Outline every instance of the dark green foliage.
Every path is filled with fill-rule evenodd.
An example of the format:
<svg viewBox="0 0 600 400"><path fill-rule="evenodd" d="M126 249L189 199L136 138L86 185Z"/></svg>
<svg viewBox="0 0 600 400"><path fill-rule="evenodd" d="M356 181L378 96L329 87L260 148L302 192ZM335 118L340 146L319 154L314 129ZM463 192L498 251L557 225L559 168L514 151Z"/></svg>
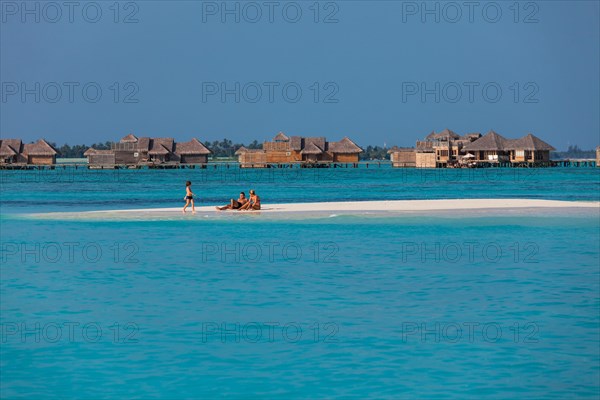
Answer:
<svg viewBox="0 0 600 400"><path fill-rule="evenodd" d="M221 141L206 142L205 145L213 152L212 157L215 158L222 158L226 157L233 158L235 157L235 152L243 146L249 149L262 149L262 144L255 140L248 145L246 145L239 143L234 143L228 139L224 139Z"/></svg>
<svg viewBox="0 0 600 400"><path fill-rule="evenodd" d="M389 160L388 148L377 146L372 146L370 145L363 149L365 150L359 156L360 160Z"/></svg>
<svg viewBox="0 0 600 400"><path fill-rule="evenodd" d="M71 146L67 144L65 144L59 147L53 142L49 142L59 153L59 157L64 158L84 158L84 153L88 148L92 147L99 150L110 150L112 142L108 141L104 143L95 143L90 146L86 145L75 145Z"/></svg>

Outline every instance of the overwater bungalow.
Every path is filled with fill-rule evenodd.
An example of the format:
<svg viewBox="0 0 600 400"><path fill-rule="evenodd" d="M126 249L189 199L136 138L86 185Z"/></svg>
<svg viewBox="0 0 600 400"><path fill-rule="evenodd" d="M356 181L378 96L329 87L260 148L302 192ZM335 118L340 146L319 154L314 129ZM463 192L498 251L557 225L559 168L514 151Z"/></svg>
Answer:
<svg viewBox="0 0 600 400"><path fill-rule="evenodd" d="M448 129L445 129L438 133L432 132L426 136L424 140L417 140L415 149L406 149L392 148L389 152L392 163L394 167L407 167L428 168L445 167L456 164L460 161L460 157L464 154L463 147L482 136L478 133L469 133L461 136Z"/></svg>
<svg viewBox="0 0 600 400"><path fill-rule="evenodd" d="M19 163L26 164L27 160L22 151L22 143L21 139L5 139L0 141L0 163L5 164L15 164Z"/></svg>
<svg viewBox="0 0 600 400"><path fill-rule="evenodd" d="M541 165L550 163L550 151L555 150L552 146L533 135L529 134L519 139L508 139L492 130L482 137L480 133L468 133L461 136L450 130L446 129L438 133L432 132L422 140L417 141L415 149L408 149L392 148L389 152L393 167L406 167L429 168L471 166L486 164L496 164L509 163L513 165L533 164Z"/></svg>
<svg viewBox="0 0 600 400"><path fill-rule="evenodd" d="M99 150L91 148L87 150L84 154L88 159L88 164L95 166L108 166L125 165L129 166L142 165L164 165L197 164L205 165L208 161L208 156L212 152L207 148L198 140L194 138L188 142L176 143L173 138L157 138L143 137L137 138L134 134L129 134L121 139L119 142L113 144L111 150Z"/></svg>
<svg viewBox="0 0 600 400"><path fill-rule="evenodd" d="M464 151L474 156L472 161L501 162L508 162L510 158L510 151L508 148L509 140L500 135L492 130L487 134L470 144L464 147Z"/></svg>
<svg viewBox="0 0 600 400"><path fill-rule="evenodd" d="M331 142L328 144L326 152L330 154L333 162L348 163L358 163L359 159L359 154L364 151L351 140L347 137L345 137L341 140L336 142Z"/></svg>
<svg viewBox="0 0 600 400"><path fill-rule="evenodd" d="M179 156L179 162L183 164L206 164L208 161L208 157L212 152L197 139L194 138L187 142L175 143L175 149L174 154Z"/></svg>
<svg viewBox="0 0 600 400"><path fill-rule="evenodd" d="M497 163L504 163L509 162L513 164L547 164L550 160L550 151L555 150L555 148L542 140L531 134L529 134L519 139L508 139L491 130L489 133L465 147L464 150L474 156L472 161L476 162Z"/></svg>
<svg viewBox="0 0 600 400"><path fill-rule="evenodd" d="M56 158L58 151L44 139L41 139L34 143L24 144L21 139L4 139L0 141L0 164L27 165L52 165L56 164Z"/></svg>
<svg viewBox="0 0 600 400"><path fill-rule="evenodd" d="M313 164L358 163L359 159L359 155L363 150L347 137L335 142L328 142L325 137L309 137L293 136L289 137L280 131L272 140L264 142L262 150L252 150L244 148L240 148L235 154L239 156L239 161L242 167L265 167L271 164L290 164L294 163L307 164Z"/></svg>
<svg viewBox="0 0 600 400"><path fill-rule="evenodd" d="M463 150L464 147L481 137L481 133L468 133L461 136L448 129L444 129L443 131L437 134L431 134L425 139L432 144L432 149L435 154L435 158L432 163L431 157L417 166L424 167L446 167L454 164L459 161L461 156L465 154Z"/></svg>
<svg viewBox="0 0 600 400"><path fill-rule="evenodd" d="M94 166L107 167L116 166L115 157L115 152L112 150L101 150L90 148L84 152L84 157L88 158L88 164Z"/></svg>
<svg viewBox="0 0 600 400"><path fill-rule="evenodd" d="M393 167L407 168L408 167L416 167L416 153L415 148L403 148L394 146L387 152L390 156L390 158Z"/></svg>
<svg viewBox="0 0 600 400"><path fill-rule="evenodd" d="M554 147L543 141L530 133L524 137L514 140L509 140L508 146L506 146L510 153L510 161L513 163L548 163L550 160L550 151L556 150Z"/></svg>
<svg viewBox="0 0 600 400"><path fill-rule="evenodd" d="M235 153L241 166L245 168L268 168L267 157L266 152L261 149L249 149L243 146L242 145Z"/></svg>

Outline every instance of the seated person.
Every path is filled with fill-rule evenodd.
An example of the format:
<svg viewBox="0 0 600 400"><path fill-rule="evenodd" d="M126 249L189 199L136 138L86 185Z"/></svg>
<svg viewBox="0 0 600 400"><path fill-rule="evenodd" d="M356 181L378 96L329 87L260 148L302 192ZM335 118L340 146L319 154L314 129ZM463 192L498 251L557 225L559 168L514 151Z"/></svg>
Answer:
<svg viewBox="0 0 600 400"><path fill-rule="evenodd" d="M241 207L240 207L238 211L241 210L260 210L261 208L261 204L260 197L256 195L255 191L254 190L250 190L250 198L248 202Z"/></svg>
<svg viewBox="0 0 600 400"><path fill-rule="evenodd" d="M245 192L241 192L239 196L238 200L232 199L230 200L230 204L220 207L216 207L217 210L238 209L245 205L248 201L248 200L245 196Z"/></svg>

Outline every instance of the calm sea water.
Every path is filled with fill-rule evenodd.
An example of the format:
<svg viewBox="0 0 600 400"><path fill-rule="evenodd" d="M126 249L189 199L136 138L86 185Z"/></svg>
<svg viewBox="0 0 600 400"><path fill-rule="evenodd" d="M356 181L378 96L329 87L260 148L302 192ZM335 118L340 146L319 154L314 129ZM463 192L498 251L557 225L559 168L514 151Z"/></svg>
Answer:
<svg viewBox="0 0 600 400"><path fill-rule="evenodd" d="M181 206L184 180L191 179L203 205L221 202L243 190L256 189L264 202L511 197L600 201L600 169L487 170L398 170L371 167L367 169L308 170L62 171L1 172L1 346L0 371L1 397L113 398L118 396L140 398L414 398L465 397L598 398L600 387L600 219L597 211L574 215L484 217L469 215L382 218L347 216L299 220L262 219L259 215L227 219L200 218L166 221L63 221L23 218L22 214L38 212Z"/></svg>

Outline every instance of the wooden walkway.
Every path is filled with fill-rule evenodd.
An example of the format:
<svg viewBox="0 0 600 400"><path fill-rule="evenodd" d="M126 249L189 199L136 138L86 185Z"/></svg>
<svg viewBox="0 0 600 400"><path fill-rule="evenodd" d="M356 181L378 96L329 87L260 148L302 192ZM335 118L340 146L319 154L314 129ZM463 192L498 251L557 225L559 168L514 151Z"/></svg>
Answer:
<svg viewBox="0 0 600 400"><path fill-rule="evenodd" d="M124 169L138 170L145 169L225 169L248 168L285 168L289 169L300 168L358 168L361 166L368 168L371 166L379 167L390 163L386 161L368 161L370 162L350 163L280 163L259 164L241 164L237 162L218 162L203 164L177 164L173 163L157 164L116 165L90 165L86 163L69 163L49 165L9 164L0 164L0 169L5 170L50 170L73 169L107 170Z"/></svg>
<svg viewBox="0 0 600 400"><path fill-rule="evenodd" d="M206 164L179 164L173 163L133 165L89 165L85 163L62 163L51 165L7 164L0 164L0 170L63 170L67 169L104 170L113 170L174 169L263 169L267 168L286 169L311 168L332 168L336 169L361 168L380 168L391 164L391 161L363 161L356 163L279 163L257 164L241 164L237 162L210 162ZM474 168L549 168L553 167L570 168L591 168L598 166L595 160L553 160L549 162L541 163L481 162ZM444 164L438 164L438 168L449 168ZM397 168L416 168L412 167L394 167Z"/></svg>

